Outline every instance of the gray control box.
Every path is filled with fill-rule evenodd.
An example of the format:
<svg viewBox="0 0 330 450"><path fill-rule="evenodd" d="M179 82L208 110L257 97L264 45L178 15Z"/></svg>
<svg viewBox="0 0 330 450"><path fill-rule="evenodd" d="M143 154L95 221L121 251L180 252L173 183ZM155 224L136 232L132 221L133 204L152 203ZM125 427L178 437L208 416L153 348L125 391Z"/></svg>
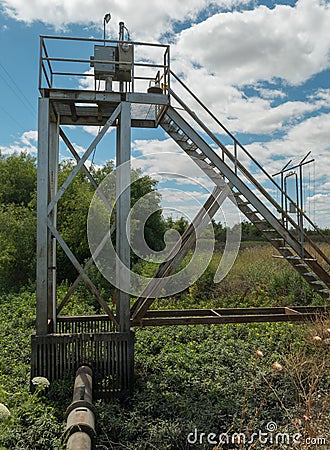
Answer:
<svg viewBox="0 0 330 450"><path fill-rule="evenodd" d="M107 46L95 45L94 48L94 63L91 64L91 66L94 66L94 71L95 77L100 78L110 76L114 77L116 70L116 66L114 62L116 61L116 47L111 46ZM104 62L98 62L96 61L106 61Z"/></svg>

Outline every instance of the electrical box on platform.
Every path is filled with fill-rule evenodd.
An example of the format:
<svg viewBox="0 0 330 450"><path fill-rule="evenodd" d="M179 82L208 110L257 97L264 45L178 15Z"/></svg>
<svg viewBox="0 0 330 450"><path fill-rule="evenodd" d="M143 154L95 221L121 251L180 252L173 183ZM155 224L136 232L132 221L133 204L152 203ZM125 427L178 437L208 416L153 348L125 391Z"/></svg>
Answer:
<svg viewBox="0 0 330 450"><path fill-rule="evenodd" d="M91 64L92 67L94 67L94 74L97 79L102 79L109 76L114 77L116 69L116 47L112 46L108 46L94 45L94 57L92 57L93 62Z"/></svg>

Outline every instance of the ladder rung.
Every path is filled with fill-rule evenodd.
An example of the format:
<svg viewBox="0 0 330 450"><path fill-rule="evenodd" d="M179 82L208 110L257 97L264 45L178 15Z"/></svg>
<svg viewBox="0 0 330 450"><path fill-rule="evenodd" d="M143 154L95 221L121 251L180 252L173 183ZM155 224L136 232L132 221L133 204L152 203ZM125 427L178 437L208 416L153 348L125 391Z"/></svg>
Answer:
<svg viewBox="0 0 330 450"><path fill-rule="evenodd" d="M319 292L326 293L330 295L330 290L328 289L321 289L323 290L319 290Z"/></svg>
<svg viewBox="0 0 330 450"><path fill-rule="evenodd" d="M311 272L305 272L307 273L303 273L302 275L308 277L312 277L317 278L317 275L315 273Z"/></svg>
<svg viewBox="0 0 330 450"><path fill-rule="evenodd" d="M283 259L287 259L300 260L301 258L297 256L292 255L288 256L278 255L273 255L273 257Z"/></svg>
<svg viewBox="0 0 330 450"><path fill-rule="evenodd" d="M172 133L178 133L179 129L178 127L173 125L169 125L168 127L168 131Z"/></svg>
<svg viewBox="0 0 330 450"><path fill-rule="evenodd" d="M260 230L263 232L278 232L274 229L262 229L264 230Z"/></svg>
<svg viewBox="0 0 330 450"><path fill-rule="evenodd" d="M283 238L272 238L269 240L274 241L282 241L285 239Z"/></svg>
<svg viewBox="0 0 330 450"><path fill-rule="evenodd" d="M284 246L280 247L277 248L280 250L292 250L292 247Z"/></svg>
<svg viewBox="0 0 330 450"><path fill-rule="evenodd" d="M311 281L310 284L312 284L326 286L324 282L322 281Z"/></svg>

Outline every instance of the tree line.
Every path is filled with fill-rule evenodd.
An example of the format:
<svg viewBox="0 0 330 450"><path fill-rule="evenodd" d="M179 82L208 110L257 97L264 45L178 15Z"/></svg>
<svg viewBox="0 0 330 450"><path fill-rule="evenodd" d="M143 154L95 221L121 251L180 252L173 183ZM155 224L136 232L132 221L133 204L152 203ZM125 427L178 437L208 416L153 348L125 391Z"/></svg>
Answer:
<svg viewBox="0 0 330 450"><path fill-rule="evenodd" d="M36 233L37 177L36 158L28 154L23 153L6 156L0 154L0 290L18 289L25 285L31 285L35 282L36 252ZM85 175L81 170L70 185L58 204L58 222L57 227L64 239L79 261L82 263L90 258L86 227L86 223L89 209L95 190ZM144 234L147 243L153 250L158 251L164 248L164 233L169 229L176 229L181 235L189 224L183 216L176 220L171 217L164 219L160 205L161 197L157 190L157 181L148 176L141 176L139 170L132 170L132 176L133 182L131 186L131 205L146 195L148 204L141 203L142 207L156 211L150 216L145 225ZM77 275L74 268L62 250L58 247L58 268L57 272L58 282L73 281ZM249 222L242 222L242 240L263 240L262 236L257 228ZM109 174L113 172L114 168L113 162L109 161L103 167L91 169L93 176L98 184ZM226 229L221 222L212 220L215 239L218 244L224 242L226 237ZM74 163L70 160L62 161L59 167L59 186L63 183L71 171ZM132 253L132 264L139 263L137 256Z"/></svg>
<svg viewBox="0 0 330 450"><path fill-rule="evenodd" d="M0 290L5 291L35 283L36 251L36 237L37 175L36 160L33 156L24 153L5 156L0 154ZM58 230L81 264L90 258L86 227L86 223L90 204L95 192L94 188L81 170L70 185L58 204ZM157 182L148 176L141 176L138 170L132 170L132 179L136 180L131 187L132 204L148 193L148 207L156 207L157 211L150 216L145 225L144 233L147 244L156 251L162 249L164 245L163 238L167 226L160 208L160 196L157 191L156 186ZM58 282L75 280L77 273L59 246L58 251L58 268L57 272ZM98 184L109 174L114 170L113 162L108 162L101 168L92 169L93 176ZM70 173L74 163L70 160L60 163L58 177L60 186Z"/></svg>

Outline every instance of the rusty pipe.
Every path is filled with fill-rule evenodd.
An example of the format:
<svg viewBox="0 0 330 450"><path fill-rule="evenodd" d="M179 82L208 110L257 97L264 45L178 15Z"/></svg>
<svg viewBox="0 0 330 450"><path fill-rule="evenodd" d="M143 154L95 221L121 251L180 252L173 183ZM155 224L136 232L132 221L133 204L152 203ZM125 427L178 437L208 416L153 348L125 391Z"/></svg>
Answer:
<svg viewBox="0 0 330 450"><path fill-rule="evenodd" d="M67 410L67 423L64 438L68 450L91 450L96 437L95 426L95 408L92 401L92 389L93 373L91 367L84 365L77 370L76 375L73 393L73 400Z"/></svg>

